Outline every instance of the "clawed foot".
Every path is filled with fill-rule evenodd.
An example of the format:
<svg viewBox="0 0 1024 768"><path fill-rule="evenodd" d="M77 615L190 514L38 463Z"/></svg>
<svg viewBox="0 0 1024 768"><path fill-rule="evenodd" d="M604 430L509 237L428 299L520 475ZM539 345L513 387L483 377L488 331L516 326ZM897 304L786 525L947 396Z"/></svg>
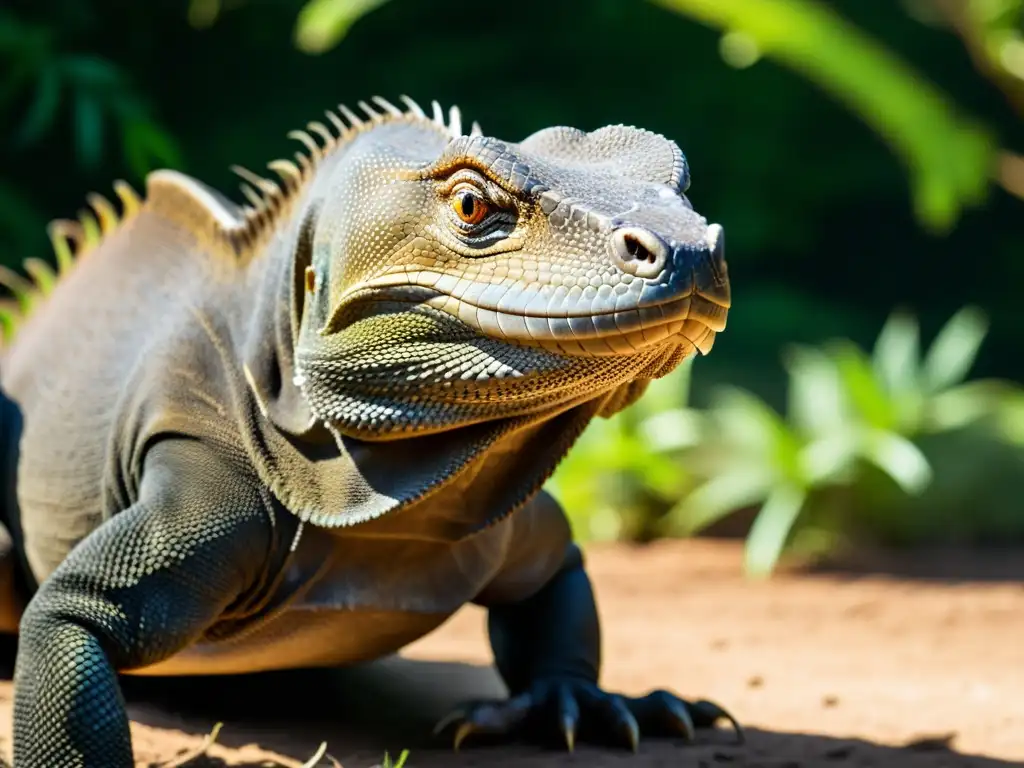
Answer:
<svg viewBox="0 0 1024 768"><path fill-rule="evenodd" d="M509 736L525 731L549 737L559 733L568 751L573 751L578 731L590 739L618 744L636 751L641 736L680 736L687 742L694 741L696 729L712 727L719 719L729 720L742 744L744 737L742 726L726 711L710 701L687 702L666 691L658 690L638 699L605 692L592 683L574 680L553 680L536 683L524 692L503 701L471 703L453 712L435 726L435 735L451 729L455 751L470 735Z"/></svg>

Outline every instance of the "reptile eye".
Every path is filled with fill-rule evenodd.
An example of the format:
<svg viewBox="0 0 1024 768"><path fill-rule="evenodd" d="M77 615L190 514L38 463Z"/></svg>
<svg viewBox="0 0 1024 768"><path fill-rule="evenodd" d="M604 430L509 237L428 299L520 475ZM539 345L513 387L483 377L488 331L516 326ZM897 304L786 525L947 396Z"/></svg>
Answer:
<svg viewBox="0 0 1024 768"><path fill-rule="evenodd" d="M466 224L475 225L481 222L489 211L490 205L479 193L469 189L461 189L451 198L451 206L455 214Z"/></svg>

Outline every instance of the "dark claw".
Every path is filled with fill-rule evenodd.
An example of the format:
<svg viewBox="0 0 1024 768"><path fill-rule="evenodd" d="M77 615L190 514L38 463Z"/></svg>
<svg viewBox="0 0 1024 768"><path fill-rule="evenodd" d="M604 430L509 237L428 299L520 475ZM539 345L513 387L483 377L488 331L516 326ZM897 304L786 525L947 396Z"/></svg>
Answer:
<svg viewBox="0 0 1024 768"><path fill-rule="evenodd" d="M568 716L563 716L562 725L562 731L568 753L574 753L575 739L575 732L576 724L574 720Z"/></svg>
<svg viewBox="0 0 1024 768"><path fill-rule="evenodd" d="M696 730L695 725L685 705L674 697L668 695L664 697L667 713L676 729L681 732L683 737L686 742L691 743L695 741L696 735Z"/></svg>
<svg viewBox="0 0 1024 768"><path fill-rule="evenodd" d="M690 705L694 721L700 727L712 727L718 719L724 719L730 722L736 734L738 744L745 744L745 735L743 727L729 712L717 704L707 700L700 700Z"/></svg>
<svg viewBox="0 0 1024 768"><path fill-rule="evenodd" d="M436 737L446 729L455 723L466 718L467 714L466 709L457 709L445 715L434 727L433 734Z"/></svg>
<svg viewBox="0 0 1024 768"><path fill-rule="evenodd" d="M580 716L579 707L570 687L566 685L559 685L556 690L557 707L559 712L561 729L567 749L571 754L574 750L576 729Z"/></svg>
<svg viewBox="0 0 1024 768"><path fill-rule="evenodd" d="M522 694L504 702L488 703L480 703L457 709L446 716L435 726L433 733L437 736L450 727L455 726L453 738L453 749L458 752L461 745L468 737L474 734L503 735L510 734L522 724L530 713L533 705L532 700L528 695Z"/></svg>
<svg viewBox="0 0 1024 768"><path fill-rule="evenodd" d="M736 732L738 744L745 741L743 729L733 716L714 702L703 700L692 703L683 700L668 691L658 690L640 698L628 698L603 691L592 682L572 679L542 680L507 701L477 703L457 709L440 721L434 729L435 736L454 726L452 746L457 751L468 738L476 735L509 736L526 726L537 726L550 735L553 729L559 732L567 750L573 753L578 729L600 735L602 728L614 741L626 744L634 752L638 751L641 733L655 735L680 735L688 743L693 743L698 728L712 728L720 718L729 721Z"/></svg>
<svg viewBox="0 0 1024 768"><path fill-rule="evenodd" d="M686 743L692 743L696 736L696 727L688 708L688 704L670 692L663 690L656 690L643 697L628 700L630 708L640 724L642 732L654 732L660 735L681 735Z"/></svg>
<svg viewBox="0 0 1024 768"><path fill-rule="evenodd" d="M621 696L612 695L605 700L610 709L611 718L616 728L625 739L633 753L638 751L640 735L640 728L638 722Z"/></svg>
<svg viewBox="0 0 1024 768"><path fill-rule="evenodd" d="M463 721L458 727L455 732L453 739L453 751L458 752L463 741L467 737L475 731L476 727L472 721Z"/></svg>

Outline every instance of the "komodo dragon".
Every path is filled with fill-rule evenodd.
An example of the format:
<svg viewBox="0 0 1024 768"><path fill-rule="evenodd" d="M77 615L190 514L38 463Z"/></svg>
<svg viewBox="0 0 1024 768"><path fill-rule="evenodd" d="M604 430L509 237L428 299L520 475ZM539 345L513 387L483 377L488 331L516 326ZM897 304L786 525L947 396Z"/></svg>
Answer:
<svg viewBox="0 0 1024 768"><path fill-rule="evenodd" d="M506 701L470 703L446 721L456 744L471 733L561 738L570 750L577 735L636 748L641 733L683 736L731 716L712 702L683 700L664 690L633 699L599 689L600 635L592 588L562 510L541 487L592 417L615 414L696 350L707 354L731 304L721 228L698 215L687 200L688 166L677 144L649 131L617 125L590 132L552 126L515 144L463 129L459 109L425 111L404 96L402 109L377 96L358 114L344 106L292 135L306 146L295 159L270 162L273 179L237 167L249 204L237 205L198 181L168 169L149 174L144 201L119 181L120 211L98 194L77 221L51 224L58 270L27 262L32 279L5 272L19 306L0 364L7 555L6 630L19 632L14 709L15 768L127 768L133 764L129 724L116 673L187 675L348 664L388 655L439 626L465 603L485 606L496 665L511 694Z"/></svg>

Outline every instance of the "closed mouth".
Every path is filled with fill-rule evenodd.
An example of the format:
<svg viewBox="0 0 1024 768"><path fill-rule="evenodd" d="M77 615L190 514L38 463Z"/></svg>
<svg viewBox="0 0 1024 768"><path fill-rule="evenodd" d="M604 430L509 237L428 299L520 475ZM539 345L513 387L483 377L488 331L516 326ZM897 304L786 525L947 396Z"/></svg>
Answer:
<svg viewBox="0 0 1024 768"><path fill-rule="evenodd" d="M687 295L676 295L660 302L620 309L568 312L556 315L525 311L505 311L475 303L467 297L458 298L435 288L406 284L365 285L345 298L339 310L365 316L355 308L383 304L397 304L432 308L457 319L486 336L510 343L539 347L565 355L586 356L628 355L672 339L686 341L703 354L710 352L716 334L725 328L729 307L692 287Z"/></svg>

